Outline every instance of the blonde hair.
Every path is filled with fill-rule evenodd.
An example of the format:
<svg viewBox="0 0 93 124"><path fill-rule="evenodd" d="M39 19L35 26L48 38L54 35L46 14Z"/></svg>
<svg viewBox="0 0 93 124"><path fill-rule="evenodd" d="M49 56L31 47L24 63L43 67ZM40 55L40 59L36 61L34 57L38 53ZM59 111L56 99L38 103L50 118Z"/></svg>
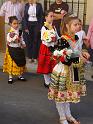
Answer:
<svg viewBox="0 0 93 124"><path fill-rule="evenodd" d="M72 22L73 21L78 19L78 17L72 17L67 15L67 17L66 15L62 21L60 31L61 29L60 33L61 31L61 35L69 33L68 32L68 30L66 25L69 24L67 25L71 26Z"/></svg>

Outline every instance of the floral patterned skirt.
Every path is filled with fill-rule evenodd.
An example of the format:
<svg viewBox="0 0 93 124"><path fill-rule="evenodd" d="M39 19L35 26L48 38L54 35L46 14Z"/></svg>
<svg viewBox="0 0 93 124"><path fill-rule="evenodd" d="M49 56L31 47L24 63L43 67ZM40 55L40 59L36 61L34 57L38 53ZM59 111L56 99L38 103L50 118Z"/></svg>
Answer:
<svg viewBox="0 0 93 124"><path fill-rule="evenodd" d="M51 100L55 100L57 102L69 102L76 103L80 101L80 96L85 96L86 94L86 82L84 78L84 70L82 60L81 62L77 64L73 64L70 66L65 65L60 62L55 66L51 75L51 81L48 93L48 99ZM74 67L76 69L77 67L78 71L78 79L76 82L74 79L74 75L75 75L74 71ZM77 73L76 76L77 78Z"/></svg>
<svg viewBox="0 0 93 124"><path fill-rule="evenodd" d="M6 50L5 58L4 59L3 72L6 72L11 75L19 75L23 74L26 70L26 67L25 66L21 67L18 67L16 63L14 62L9 54L8 47Z"/></svg>

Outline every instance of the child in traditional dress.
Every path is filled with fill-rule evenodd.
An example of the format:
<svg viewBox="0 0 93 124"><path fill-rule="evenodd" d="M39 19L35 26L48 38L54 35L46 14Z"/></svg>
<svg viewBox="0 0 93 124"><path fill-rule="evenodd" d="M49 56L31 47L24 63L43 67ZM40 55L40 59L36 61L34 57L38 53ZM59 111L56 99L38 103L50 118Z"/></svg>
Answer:
<svg viewBox="0 0 93 124"><path fill-rule="evenodd" d="M57 59L59 60L58 63L53 69L51 76L51 82L49 88L48 96L49 100L55 100L56 106L57 109L60 117L60 124L68 124L68 122L75 124L80 124L80 122L79 122L72 116L69 102L76 103L80 102L80 97L81 95L85 96L86 92L86 82L84 78L84 76L83 63L86 62L89 57L89 54L85 51L80 52L79 49L79 38L75 34L79 25L78 24L78 18L76 17L67 17L65 18L64 19L64 23L62 29L62 34L60 42L59 42L57 50L56 50L52 53L56 56L58 56ZM64 62L62 58L62 62L60 58L61 58L64 57Z"/></svg>
<svg viewBox="0 0 93 124"><path fill-rule="evenodd" d="M8 83L11 84L13 83L13 75L18 75L18 80L22 81L26 81L26 80L23 76L23 74L26 70L26 66L25 68L26 62L24 50L24 47L26 47L25 43L22 38L22 34L23 33L19 32L19 24L18 20L16 16L12 16L10 17L9 18L9 23L11 27L9 33L7 35L7 45L5 57L4 62L3 68L3 72L7 72L9 75Z"/></svg>
<svg viewBox="0 0 93 124"><path fill-rule="evenodd" d="M53 22L53 12L48 10L48 11L45 12L45 18L46 22L44 22L44 25L41 30L41 38L42 42L40 48L39 54L38 63L37 73L43 74L44 76L45 84L44 82L45 87L49 87L48 86L50 82L50 74L51 74L54 63L54 62L51 58L52 54L50 49L56 44L56 41L58 37L55 27L54 28L52 24Z"/></svg>

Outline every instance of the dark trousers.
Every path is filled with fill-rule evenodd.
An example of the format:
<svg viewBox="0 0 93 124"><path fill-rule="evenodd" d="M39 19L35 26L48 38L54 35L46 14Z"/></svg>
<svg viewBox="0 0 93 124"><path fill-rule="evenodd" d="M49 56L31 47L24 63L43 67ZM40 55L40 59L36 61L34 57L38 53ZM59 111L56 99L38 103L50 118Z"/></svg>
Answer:
<svg viewBox="0 0 93 124"><path fill-rule="evenodd" d="M38 22L28 22L28 26L29 34L25 32L24 35L24 39L26 43L27 47L27 54L28 58L32 58L30 59L34 58L32 59L37 59L40 45L40 33L39 26Z"/></svg>
<svg viewBox="0 0 93 124"><path fill-rule="evenodd" d="M60 37L61 37L60 26L61 25L55 25L55 27L59 36Z"/></svg>

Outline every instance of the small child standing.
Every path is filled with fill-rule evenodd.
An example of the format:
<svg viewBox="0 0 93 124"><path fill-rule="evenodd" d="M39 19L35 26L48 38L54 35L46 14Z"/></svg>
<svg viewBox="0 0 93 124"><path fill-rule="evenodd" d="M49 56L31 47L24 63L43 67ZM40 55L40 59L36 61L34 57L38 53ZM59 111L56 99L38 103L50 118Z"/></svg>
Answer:
<svg viewBox="0 0 93 124"><path fill-rule="evenodd" d="M58 37L55 27L54 28L52 24L53 22L53 12L48 10L48 11L45 12L45 18L46 22L44 22L44 25L41 30L41 38L42 42L40 48L39 54L38 63L37 73L43 74L44 76L45 84L44 82L45 87L48 87L50 82L50 74L51 74L54 63L54 61L50 58L52 57L52 53L50 49L55 46Z"/></svg>
<svg viewBox="0 0 93 124"><path fill-rule="evenodd" d="M81 52L83 44L86 37L86 33L85 32L82 28L82 22L79 18L78 20L79 22L78 23L79 27L78 25L76 36L77 35L79 39L79 47L81 48L79 48Z"/></svg>
<svg viewBox="0 0 93 124"><path fill-rule="evenodd" d="M60 42L59 41L57 50L54 50L53 54L59 56L58 60L59 59L60 60L57 65L54 66L51 76L51 82L49 88L48 96L49 100L54 100L56 104L56 107L58 111L60 118L60 124L68 124L69 122L75 124L80 124L80 122L78 121L72 116L70 108L70 103L76 103L80 102L80 98L81 96L85 96L86 92L86 82L84 78L84 74L83 63L85 63L87 61L88 57L88 53L85 51L79 51L79 38L75 34L79 25L78 24L78 18L76 17L65 17L63 21L62 32L62 34ZM63 59L61 61L60 57L64 57L64 62ZM60 54L61 56L58 55Z"/></svg>
<svg viewBox="0 0 93 124"><path fill-rule="evenodd" d="M7 72L9 75L8 83L11 84L13 83L13 75L18 75L18 80L22 81L26 81L26 80L23 76L23 74L26 70L26 66L25 68L26 62L24 48L26 47L25 42L23 40L21 35L22 35L20 31L19 33L19 24L18 20L16 16L13 16L9 17L9 23L11 27L9 33L7 35L7 45L5 57L4 59L3 72Z"/></svg>

